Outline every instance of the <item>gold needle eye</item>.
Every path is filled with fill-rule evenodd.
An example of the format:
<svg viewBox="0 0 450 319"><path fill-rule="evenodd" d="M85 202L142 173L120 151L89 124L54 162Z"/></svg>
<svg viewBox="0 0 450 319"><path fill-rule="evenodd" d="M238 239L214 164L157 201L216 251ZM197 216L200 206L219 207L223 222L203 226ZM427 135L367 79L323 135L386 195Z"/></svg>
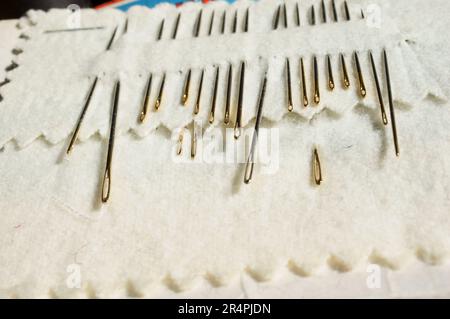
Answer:
<svg viewBox="0 0 450 319"><path fill-rule="evenodd" d="M298 28L301 24L300 17L300 12L298 2L296 2L296 21Z"/></svg>
<svg viewBox="0 0 450 319"><path fill-rule="evenodd" d="M320 100L319 78L318 71L317 58L315 55L313 58L314 80L314 100L315 104L319 104Z"/></svg>
<svg viewBox="0 0 450 319"><path fill-rule="evenodd" d="M219 77L219 66L216 66L215 80L214 85L212 101L209 119L209 123L212 124L214 121L215 112L217 96L218 85Z"/></svg>
<svg viewBox="0 0 450 319"><path fill-rule="evenodd" d="M209 28L208 35L209 37L212 33L212 30L214 22L214 19L215 13L213 10L211 17Z"/></svg>
<svg viewBox="0 0 450 319"><path fill-rule="evenodd" d="M236 9L235 13L233 23L232 33L236 33L237 29L237 22L238 16L238 12Z"/></svg>
<svg viewBox="0 0 450 319"><path fill-rule="evenodd" d="M111 120L109 138L107 157L105 171L103 179L102 188L101 195L102 193L102 202L105 203L107 202L110 196L111 186L111 174L112 158L114 146L115 134L115 130L117 115L119 99L120 89L120 81L118 80L115 85L114 89L113 98L113 106Z"/></svg>
<svg viewBox="0 0 450 319"><path fill-rule="evenodd" d="M338 22L338 16L336 8L335 0L332 0L332 6L333 16L334 22Z"/></svg>
<svg viewBox="0 0 450 319"><path fill-rule="evenodd" d="M231 103L231 98L232 78L232 64L230 63L229 65L227 78L226 91L226 102L225 107L224 124L229 124L230 111Z"/></svg>
<svg viewBox="0 0 450 319"><path fill-rule="evenodd" d="M302 87L303 105L305 107L307 107L309 103L308 100L306 84L305 69L304 70L303 56L300 60L301 68Z"/></svg>
<svg viewBox="0 0 450 319"><path fill-rule="evenodd" d="M383 53L383 57L385 69L386 81L387 85L388 97L390 113L391 123L393 134L394 144L395 148L396 156L399 156L399 146L398 142L396 126L394 109L392 93L390 77L388 61L386 50L384 48Z"/></svg>
<svg viewBox="0 0 450 319"><path fill-rule="evenodd" d="M114 41L115 36L117 32L118 26L116 26L108 43L106 49L106 51L110 50L111 47Z"/></svg>
<svg viewBox="0 0 450 319"><path fill-rule="evenodd" d="M377 94L380 106L381 113L383 124L386 125L388 124L387 116L385 110L382 93L376 68L373 56L371 51L369 51L369 57L371 62L372 70L373 75L376 86Z"/></svg>
<svg viewBox="0 0 450 319"><path fill-rule="evenodd" d="M344 1L345 16L347 21L350 21L351 17L350 19L350 14L348 6L347 1Z"/></svg>
<svg viewBox="0 0 450 319"><path fill-rule="evenodd" d="M316 24L315 17L315 11L314 6L311 6L311 25L315 25Z"/></svg>
<svg viewBox="0 0 450 319"><path fill-rule="evenodd" d="M201 23L203 9L201 9L198 16L195 27L194 33L194 37L198 37L199 36Z"/></svg>
<svg viewBox="0 0 450 319"><path fill-rule="evenodd" d="M290 67L289 58L286 58L286 78L287 96L287 107L289 112L292 112L293 110L292 95L291 88L291 84Z"/></svg>
<svg viewBox="0 0 450 319"><path fill-rule="evenodd" d="M280 17L281 5L279 5L275 14L275 17L273 27L274 30L278 28L279 21Z"/></svg>
<svg viewBox="0 0 450 319"><path fill-rule="evenodd" d="M144 93L144 97L142 103L141 112L139 118L139 120L142 124L146 118L148 111L150 96L152 80L152 74L150 74L148 78L146 88Z"/></svg>
<svg viewBox="0 0 450 319"><path fill-rule="evenodd" d="M358 53L355 50L354 54L354 58L356 66L359 84L361 98L362 97L364 98L366 95L366 89L363 76L359 59Z"/></svg>
<svg viewBox="0 0 450 319"><path fill-rule="evenodd" d="M350 85L350 81L348 75L345 59L343 54L341 52L340 57L341 63L342 73L344 88L348 88Z"/></svg>
<svg viewBox="0 0 450 319"><path fill-rule="evenodd" d="M320 160L318 152L316 148L314 149L313 158L313 174L316 185L320 185L323 180L322 177L322 173Z"/></svg>
<svg viewBox="0 0 450 319"><path fill-rule="evenodd" d="M184 129L181 129L180 132L178 139L177 146L177 155L181 155L182 151L183 143L183 137Z"/></svg>
<svg viewBox="0 0 450 319"><path fill-rule="evenodd" d="M185 106L187 102L189 95L189 91L191 75L191 69L189 69L187 74L183 88L183 91L181 101L182 105Z"/></svg>
<svg viewBox="0 0 450 319"><path fill-rule="evenodd" d="M180 21L181 13L178 13L178 15L175 23L175 27L172 35L172 39L176 39L176 37L178 30L179 23Z"/></svg>
<svg viewBox="0 0 450 319"><path fill-rule="evenodd" d="M204 74L204 70L203 68L200 77L200 79L198 91L196 101L194 108L194 115L198 114L200 109L200 102L202 89Z"/></svg>
<svg viewBox="0 0 450 319"><path fill-rule="evenodd" d="M284 2L283 7L283 11L284 27L286 28L288 27L288 23L287 14L286 4Z"/></svg>
<svg viewBox="0 0 450 319"><path fill-rule="evenodd" d="M157 98L154 105L155 111L157 111L161 105L163 95L163 91L164 87L166 74L164 73L162 78L158 94Z"/></svg>
<svg viewBox="0 0 450 319"><path fill-rule="evenodd" d="M249 28L249 8L247 8L246 13L245 21L244 26L244 31L245 33L248 32Z"/></svg>
<svg viewBox="0 0 450 319"><path fill-rule="evenodd" d="M194 120L193 123L192 127L191 144L191 157L192 159L195 158L196 154L197 144L197 138L196 125Z"/></svg>
<svg viewBox="0 0 450 319"><path fill-rule="evenodd" d="M262 113L266 88L267 77L265 73L261 89L258 104L255 125L255 129L253 133L252 142L250 152L247 161L245 169L244 179L244 183L247 184L251 181L252 177L255 160L255 151L258 140L259 128L262 117Z"/></svg>
<svg viewBox="0 0 450 319"><path fill-rule="evenodd" d="M334 81L332 67L331 61L331 57L328 53L327 57L327 61L328 77L328 85L330 90L333 90L335 86Z"/></svg>
<svg viewBox="0 0 450 319"><path fill-rule="evenodd" d="M165 22L164 18L161 22L157 37L158 42L160 40L161 40L163 32Z"/></svg>
<svg viewBox="0 0 450 319"><path fill-rule="evenodd" d="M84 104L83 108L76 125L75 129L73 133L66 152L68 154L70 154L75 143L78 137L79 131L84 118L91 100L94 91L98 80L98 76L97 78L96 76L88 92L85 104Z"/></svg>
<svg viewBox="0 0 450 319"><path fill-rule="evenodd" d="M234 138L237 139L240 137L242 128L241 125L242 116L243 100L243 95L245 75L245 63L243 60L241 63L240 74L239 83L238 102L236 115L234 131Z"/></svg>
<svg viewBox="0 0 450 319"><path fill-rule="evenodd" d="M325 23L327 22L326 9L325 7L324 0L322 0L321 3L322 18L322 22Z"/></svg>

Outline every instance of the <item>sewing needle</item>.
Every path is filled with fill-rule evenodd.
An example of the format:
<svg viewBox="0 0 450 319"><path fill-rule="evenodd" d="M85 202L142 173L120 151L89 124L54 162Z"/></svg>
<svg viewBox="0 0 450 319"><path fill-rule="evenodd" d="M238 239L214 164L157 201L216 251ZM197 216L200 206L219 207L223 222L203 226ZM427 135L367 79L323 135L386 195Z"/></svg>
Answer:
<svg viewBox="0 0 450 319"><path fill-rule="evenodd" d="M142 103L141 112L139 118L140 123L143 123L146 118L148 111L150 96L152 80L152 74L150 73L148 78L147 83L144 94L144 97Z"/></svg>
<svg viewBox="0 0 450 319"><path fill-rule="evenodd" d="M231 97L232 77L232 64L230 63L229 65L227 77L226 90L226 100L225 109L224 120L224 124L228 124L229 122L230 113L231 101Z"/></svg>
<svg viewBox="0 0 450 319"><path fill-rule="evenodd" d="M249 28L249 6L246 11L246 14L244 26L244 32L247 33Z"/></svg>
<svg viewBox="0 0 450 319"><path fill-rule="evenodd" d="M163 32L165 21L165 19L163 19L160 24L159 30L158 32L157 39L158 41L161 40Z"/></svg>
<svg viewBox="0 0 450 319"><path fill-rule="evenodd" d="M347 1L344 1L344 5L346 20L349 21L350 21L350 14L348 6Z"/></svg>
<svg viewBox="0 0 450 319"><path fill-rule="evenodd" d="M286 82L287 90L287 107L289 112L292 112L293 110L292 94L291 89L291 82L290 67L289 58L286 58L286 78L287 84Z"/></svg>
<svg viewBox="0 0 450 319"><path fill-rule="evenodd" d="M106 51L110 50L111 47L113 43L118 27L119 26L116 26L108 43L106 49Z"/></svg>
<svg viewBox="0 0 450 319"><path fill-rule="evenodd" d="M212 33L212 31L214 20L215 12L213 10L211 17L209 28L208 35L209 37Z"/></svg>
<svg viewBox="0 0 450 319"><path fill-rule="evenodd" d="M191 69L189 69L187 74L183 88L183 91L181 101L182 105L185 106L187 102L189 95L189 91L191 75Z"/></svg>
<svg viewBox="0 0 450 319"><path fill-rule="evenodd" d="M113 107L111 119L108 148L106 165L103 179L102 188L102 202L105 203L107 202L110 196L111 186L111 180L112 158L114 145L115 135L115 130L117 115L119 99L120 86L120 82L121 81L117 80L114 88L113 99Z"/></svg>
<svg viewBox="0 0 450 319"><path fill-rule="evenodd" d="M176 39L176 37L177 33L180 20L181 14L182 13L178 13L178 15L175 23L175 27L173 32L172 39Z"/></svg>
<svg viewBox="0 0 450 319"><path fill-rule="evenodd" d="M340 55L340 56L342 72L344 88L348 88L350 85L350 81L348 75L347 69L344 56L341 52Z"/></svg>
<svg viewBox="0 0 450 319"><path fill-rule="evenodd" d="M158 94L157 98L154 105L155 111L159 111L158 110L161 105L163 95L163 91L164 87L166 74L164 73L162 78Z"/></svg>
<svg viewBox="0 0 450 319"><path fill-rule="evenodd" d="M201 23L203 9L201 9L198 16L195 27L194 32L194 37L198 37L199 35Z"/></svg>
<svg viewBox="0 0 450 319"><path fill-rule="evenodd" d="M191 157L192 159L195 158L197 146L197 136L195 120L194 119L192 128L191 143Z"/></svg>
<svg viewBox="0 0 450 319"><path fill-rule="evenodd" d="M359 83L360 93L363 98L366 96L366 89L364 81L360 63L358 54L355 50L354 54L354 58L356 66L358 78Z"/></svg>
<svg viewBox="0 0 450 319"><path fill-rule="evenodd" d="M213 95L211 105L209 120L209 122L211 125L214 121L215 112L217 96L218 85L219 75L219 66L216 66L215 80L214 84Z"/></svg>
<svg viewBox="0 0 450 319"><path fill-rule="evenodd" d="M324 0L321 1L322 18L322 22L325 23L327 22L326 10L324 2Z"/></svg>
<svg viewBox="0 0 450 319"><path fill-rule="evenodd" d="M255 151L258 140L258 136L260 123L262 118L262 113L266 88L267 78L267 72L265 73L263 81L259 98L255 124L255 128L253 134L251 147L249 156L248 157L245 170L244 179L244 183L247 184L251 181L255 162Z"/></svg>
<svg viewBox="0 0 450 319"><path fill-rule="evenodd" d="M314 80L314 100L315 104L319 104L320 100L319 80L318 69L317 61L317 57L315 55L313 58Z"/></svg>
<svg viewBox="0 0 450 319"><path fill-rule="evenodd" d="M68 32L87 31L98 30L105 29L105 27L103 26L100 26L96 27L87 27L77 28L63 29L47 30L42 33L53 33Z"/></svg>
<svg viewBox="0 0 450 319"><path fill-rule="evenodd" d="M334 81L332 67L331 61L331 57L328 53L327 57L327 61L328 77L328 85L330 90L333 90L335 86Z"/></svg>
<svg viewBox="0 0 450 319"><path fill-rule="evenodd" d="M280 17L281 4L279 4L275 16L273 27L274 30L278 28L279 21Z"/></svg>
<svg viewBox="0 0 450 319"><path fill-rule="evenodd" d="M226 11L224 11L222 15L221 28L221 34L224 34L225 30L226 18Z"/></svg>
<svg viewBox="0 0 450 319"><path fill-rule="evenodd" d="M178 139L177 148L177 152L176 150L177 155L181 155L182 151L183 143L183 136L184 130L183 127L180 131L180 133Z"/></svg>
<svg viewBox="0 0 450 319"><path fill-rule="evenodd" d="M332 0L332 7L334 22L338 22L338 18L335 2L335 0Z"/></svg>
<svg viewBox="0 0 450 319"><path fill-rule="evenodd" d="M383 51L384 64L385 68L386 80L388 93L388 97L390 113L391 123L393 134L394 144L395 148L396 156L399 156L399 148L397 134L395 118L393 101L391 85L389 69L387 54L385 48Z"/></svg>
<svg viewBox="0 0 450 319"><path fill-rule="evenodd" d="M369 57L371 62L372 70L373 75L376 86L377 94L380 106L383 124L386 125L388 124L387 116L385 112L385 110L383 98L379 81L377 72L376 67L373 56L371 51L369 51Z"/></svg>
<svg viewBox="0 0 450 319"><path fill-rule="evenodd" d="M308 100L306 84L305 69L304 70L303 56L300 60L301 68L302 87L303 105L305 107L307 107L309 103Z"/></svg>
<svg viewBox="0 0 450 319"><path fill-rule="evenodd" d="M243 109L243 94L245 75L245 63L243 60L241 63L240 74L239 83L238 102L236 116L234 131L234 138L237 139L240 137L241 133L242 107Z"/></svg>
<svg viewBox="0 0 450 319"><path fill-rule="evenodd" d="M313 157L314 158L313 163L313 174L316 185L320 185L323 180L322 178L322 174L320 161L319 156L317 149L318 148L314 148Z"/></svg>
<svg viewBox="0 0 450 319"><path fill-rule="evenodd" d="M196 101L194 108L194 115L198 114L199 112L200 106L200 102L202 89L204 74L204 70L203 68L200 77L200 79L198 91Z"/></svg>
<svg viewBox="0 0 450 319"><path fill-rule="evenodd" d="M84 118L91 100L92 96L98 80L98 76L97 78L96 76L88 92L87 98L80 115L70 141L66 152L68 156L71 152L75 142L77 140L79 131Z"/></svg>

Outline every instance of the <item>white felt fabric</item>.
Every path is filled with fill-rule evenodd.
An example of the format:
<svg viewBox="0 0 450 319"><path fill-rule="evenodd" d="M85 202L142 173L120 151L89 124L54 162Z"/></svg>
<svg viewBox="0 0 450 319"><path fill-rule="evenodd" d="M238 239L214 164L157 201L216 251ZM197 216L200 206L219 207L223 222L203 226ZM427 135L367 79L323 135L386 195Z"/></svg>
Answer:
<svg viewBox="0 0 450 319"><path fill-rule="evenodd" d="M97 136L77 145L70 159L62 158L66 143L51 144L40 138L22 150L9 142L1 152L1 177L0 270L1 294L5 296L152 296L161 284L174 292L190 288L202 277L214 286L226 284L245 269L256 280L270 279L282 268L300 276L315 275L325 265L340 271L350 270L364 262L376 262L392 268L399 268L415 257L432 264L444 262L450 251L449 184L450 167L448 131L450 116L448 104L431 97L396 110L402 157L395 159L390 128L381 127L378 108L361 105L339 115L329 111L322 112L308 123L297 115L289 115L275 125L280 131L280 169L273 175L262 175L258 165L251 185L242 185L242 167L234 164L179 164L172 157L175 142L168 142L169 132L162 128L142 139L130 133L117 137L113 166L113 185L111 201L107 206L100 206L98 192L105 161L106 141ZM324 184L317 188L311 184L311 151L314 145L319 146L324 173ZM449 62L445 54L439 61L421 53L420 47L412 46L421 61L429 62L438 82L445 86L446 71L442 67ZM81 270L81 289L68 289L69 266L76 264ZM426 39L418 36L415 40L433 53ZM186 136L185 155L189 144ZM449 5L435 1L445 8ZM450 46L444 42L447 53Z"/></svg>
<svg viewBox="0 0 450 319"><path fill-rule="evenodd" d="M80 113L90 85L97 74L100 78L80 133L80 139L85 140L97 132L105 138L108 132L111 94L115 79L120 79L122 85L118 127L118 135L132 130L141 138L160 126L173 130L188 125L194 119L193 108L196 99L201 68L206 68L198 120L206 125L211 105L215 68L215 64L220 66L219 82L215 126L223 122L228 62L234 65L231 118L233 123L235 118L237 99L237 85L240 61L246 61L242 124L246 125L255 115L260 80L267 69L268 75L266 103L272 106L264 111L264 117L272 121L279 121L287 112L286 56L290 58L294 111L308 120L326 108L340 114L354 107L359 101L353 52L358 50L368 91L374 93L373 79L368 58L368 49L373 51L380 75L382 74L381 49L385 47L388 51L391 67L397 69L392 81L396 100L406 106L431 94L445 100L441 89L422 67L391 19L386 14L377 28L354 14L350 23L340 17L340 22L308 26L306 16L301 19L303 26L297 27L288 17L288 29L271 30L273 17L277 4L271 1L250 2L242 1L232 6L220 2L206 7L202 21L209 23L208 12L214 9L218 17L213 21L220 22L219 13L226 9L228 18L232 18L237 9L241 28L246 9L250 6L249 33L243 33L239 27L237 33L220 35L217 30L210 35L192 39L192 34L201 4L193 3L178 9L170 5L163 5L154 10L138 7L128 12L128 32L123 34L125 16L116 11L96 13L90 9L81 13L82 26L109 26L106 30L72 33L46 34L45 30L63 28L70 14L65 10L52 10L47 15L39 11L36 26L29 33L31 38L24 54L19 57L20 67L11 73L12 83L4 88L3 115L0 119L0 145L13 140L22 148L41 135L52 143L60 142L72 132ZM145 124L137 123L149 72L154 73L150 101L152 111L164 71L166 75L162 104L158 112L151 111ZM307 89L311 107L305 108L301 105L299 58L305 59ZM312 55L318 56L321 102L316 106L313 101ZM352 89L343 90L339 55L345 53ZM188 68L193 69L189 100L185 108L180 103L183 85ZM327 88L326 53L331 55L336 88L332 94ZM112 50L104 52L115 25L119 26ZM369 94L364 103L373 109L377 108L377 99L375 94ZM171 39L175 20L180 11L181 17L176 40ZM165 28L161 41L155 41L157 29L164 18ZM313 1L303 1L299 9L305 15ZM294 1L289 1L287 7L290 13L294 10Z"/></svg>

